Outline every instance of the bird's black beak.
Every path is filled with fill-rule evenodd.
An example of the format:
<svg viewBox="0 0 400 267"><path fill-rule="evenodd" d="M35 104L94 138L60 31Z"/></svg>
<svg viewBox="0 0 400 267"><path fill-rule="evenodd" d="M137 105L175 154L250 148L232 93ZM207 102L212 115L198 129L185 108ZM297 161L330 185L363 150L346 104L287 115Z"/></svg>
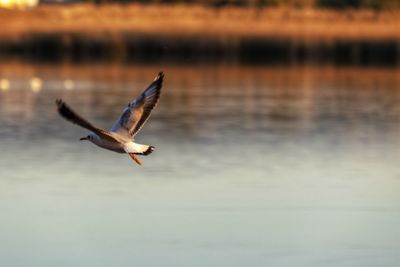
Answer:
<svg viewBox="0 0 400 267"><path fill-rule="evenodd" d="M83 137L79 139L81 140L79 141L88 140L87 137Z"/></svg>

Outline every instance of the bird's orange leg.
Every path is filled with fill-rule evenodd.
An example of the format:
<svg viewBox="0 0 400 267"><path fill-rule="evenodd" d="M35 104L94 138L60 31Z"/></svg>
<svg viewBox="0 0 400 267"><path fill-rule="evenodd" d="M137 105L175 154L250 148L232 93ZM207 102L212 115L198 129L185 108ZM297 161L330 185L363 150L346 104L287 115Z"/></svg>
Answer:
<svg viewBox="0 0 400 267"><path fill-rule="evenodd" d="M137 158L135 154L131 153L129 153L130 157L139 165L142 165L141 161Z"/></svg>

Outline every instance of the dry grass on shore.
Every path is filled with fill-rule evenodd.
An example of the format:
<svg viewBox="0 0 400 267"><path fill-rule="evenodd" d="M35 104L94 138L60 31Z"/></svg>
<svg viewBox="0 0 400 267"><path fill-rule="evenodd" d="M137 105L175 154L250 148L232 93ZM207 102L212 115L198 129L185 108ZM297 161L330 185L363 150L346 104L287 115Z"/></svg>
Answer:
<svg viewBox="0 0 400 267"><path fill-rule="evenodd" d="M0 9L0 19L3 25L0 30L0 39L19 39L36 33L53 34L65 33L102 35L139 34L174 36L200 36L233 40L244 37L269 38L282 38L308 40L350 40L354 39L371 40L400 40L400 11L388 11L376 12L369 10L354 10L342 11L306 9L272 8L261 9L228 7L221 9L199 6L173 5L169 6L153 5L108 5L96 6L88 4L77 4L73 5L49 5L27 10L10 10Z"/></svg>

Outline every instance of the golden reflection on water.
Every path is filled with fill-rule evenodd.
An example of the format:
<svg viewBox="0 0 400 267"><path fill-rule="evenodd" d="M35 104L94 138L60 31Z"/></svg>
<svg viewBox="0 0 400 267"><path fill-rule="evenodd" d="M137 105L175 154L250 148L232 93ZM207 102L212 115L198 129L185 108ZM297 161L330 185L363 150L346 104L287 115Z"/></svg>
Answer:
<svg viewBox="0 0 400 267"><path fill-rule="evenodd" d="M8 79L4 78L3 77L0 81L0 89L3 91L7 91L10 87L10 83Z"/></svg>
<svg viewBox="0 0 400 267"><path fill-rule="evenodd" d="M191 127L215 116L225 116L234 126L235 122L248 129L257 128L274 128L290 130L318 126L328 121L345 123L350 133L360 125L368 125L372 121L386 120L397 121L399 117L400 77L398 69L371 68L294 67L192 66L171 66L75 65L64 65L56 66L12 63L0 65L0 73L2 93L2 116L19 110L23 113L34 113L32 102L41 99L47 103L57 97L62 97L69 101L76 102L86 112L99 106L103 108L97 111L100 117L111 119L119 113L121 106L137 95L153 78L161 68L166 72L166 79L162 102L158 109L161 116L177 115L184 123L182 127ZM76 88L76 93L68 92ZM30 86L33 93L27 90ZM391 127L399 127L396 123ZM213 125L210 121L207 126Z"/></svg>
<svg viewBox="0 0 400 267"><path fill-rule="evenodd" d="M42 87L42 81L41 79L37 77L33 77L30 82L31 90L35 93L37 93L41 91Z"/></svg>

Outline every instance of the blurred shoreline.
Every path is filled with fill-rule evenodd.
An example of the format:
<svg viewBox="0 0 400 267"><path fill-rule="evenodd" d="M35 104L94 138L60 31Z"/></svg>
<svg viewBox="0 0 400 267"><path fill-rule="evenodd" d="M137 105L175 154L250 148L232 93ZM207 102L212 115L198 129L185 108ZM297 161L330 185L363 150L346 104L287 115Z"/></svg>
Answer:
<svg viewBox="0 0 400 267"><path fill-rule="evenodd" d="M295 64L304 62L319 63L329 62L340 64L363 65L400 65L400 11L347 10L343 11L306 8L297 9L281 7L269 8L231 7L217 8L195 5L175 5L105 4L97 6L90 4L74 4L72 5L42 5L32 9L22 10L0 9L0 19L7 22L7 26L0 29L0 58L20 57L34 60L79 61L107 60L116 61L188 61L193 62L210 61L270 63L274 62Z"/></svg>

